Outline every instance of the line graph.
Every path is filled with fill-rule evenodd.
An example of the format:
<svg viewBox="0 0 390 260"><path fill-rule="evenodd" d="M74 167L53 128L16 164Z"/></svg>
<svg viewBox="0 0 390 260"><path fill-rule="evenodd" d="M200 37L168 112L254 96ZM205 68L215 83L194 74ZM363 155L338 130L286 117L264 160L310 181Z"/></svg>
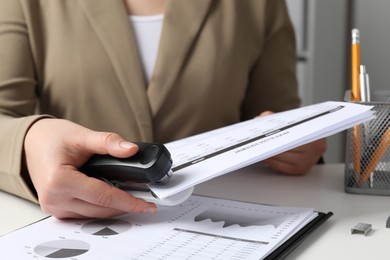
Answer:
<svg viewBox="0 0 390 260"><path fill-rule="evenodd" d="M291 216L290 214L281 212L277 213L273 212L267 212L251 211L243 209L238 211L232 210L231 208L223 207L214 207L207 210L196 216L194 219L195 222L199 222L209 220L212 222L223 222L223 229L232 226L237 225L241 227L260 226L272 225L275 228L279 227L287 219Z"/></svg>

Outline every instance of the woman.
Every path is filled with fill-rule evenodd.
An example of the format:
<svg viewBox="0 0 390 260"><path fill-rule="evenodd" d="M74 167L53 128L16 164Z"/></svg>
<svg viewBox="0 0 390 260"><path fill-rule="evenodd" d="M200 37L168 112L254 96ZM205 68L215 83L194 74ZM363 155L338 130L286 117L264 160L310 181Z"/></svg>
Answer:
<svg viewBox="0 0 390 260"><path fill-rule="evenodd" d="M118 157L127 157L136 153L138 148L130 141L150 141L163 143L255 117L262 111L281 111L299 106L295 74L296 55L293 31L284 2L280 0L200 0L194 1L172 0L128 0L124 1L88 0L61 1L57 0L0 0L0 65L0 134L1 144L0 189L39 203L44 211L59 218L78 217L108 217L129 212L155 212L155 205L136 198L97 179L89 178L76 170L93 154L108 154ZM303 174L322 156L326 146L325 140L320 140L266 160L266 164L279 171L291 174ZM156 22L147 29L144 25L152 21ZM149 50L142 42L150 44Z"/></svg>

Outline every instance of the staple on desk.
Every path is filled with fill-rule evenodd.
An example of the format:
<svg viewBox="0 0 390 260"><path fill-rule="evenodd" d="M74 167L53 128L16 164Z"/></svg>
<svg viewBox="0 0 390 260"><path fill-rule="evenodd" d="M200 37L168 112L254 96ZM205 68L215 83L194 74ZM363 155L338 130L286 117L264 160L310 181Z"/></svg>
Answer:
<svg viewBox="0 0 390 260"><path fill-rule="evenodd" d="M365 236L372 230L372 226L371 224L363 223L359 223L351 229L351 234L364 234Z"/></svg>

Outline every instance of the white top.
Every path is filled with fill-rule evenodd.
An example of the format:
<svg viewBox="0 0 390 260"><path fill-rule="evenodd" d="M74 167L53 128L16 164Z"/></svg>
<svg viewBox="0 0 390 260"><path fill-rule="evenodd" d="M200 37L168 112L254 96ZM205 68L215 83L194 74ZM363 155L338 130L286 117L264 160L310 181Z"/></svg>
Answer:
<svg viewBox="0 0 390 260"><path fill-rule="evenodd" d="M147 16L129 16L129 19L133 27L134 32L137 43L142 65L143 66L145 82L147 86L148 85L152 75L154 67L156 62L160 37L162 29L164 15L162 13L161 15Z"/></svg>

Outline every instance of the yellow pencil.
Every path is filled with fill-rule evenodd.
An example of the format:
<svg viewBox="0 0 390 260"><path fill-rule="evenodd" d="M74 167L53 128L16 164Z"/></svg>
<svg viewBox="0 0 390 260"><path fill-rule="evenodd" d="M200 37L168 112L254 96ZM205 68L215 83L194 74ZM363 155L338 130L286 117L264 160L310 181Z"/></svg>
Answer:
<svg viewBox="0 0 390 260"><path fill-rule="evenodd" d="M386 131L383 135L378 146L375 150L370 159L362 174L359 182L359 186L360 186L369 179L370 175L375 169L378 164L385 153L390 146L390 127L388 127Z"/></svg>
<svg viewBox="0 0 390 260"><path fill-rule="evenodd" d="M352 158L353 162L353 170L355 174L356 178L356 179L360 179L361 163L361 142L360 144L361 136L361 126L359 125L352 127L353 142L352 147L353 154Z"/></svg>
<svg viewBox="0 0 390 260"><path fill-rule="evenodd" d="M352 76L351 81L352 85L351 92L351 101L356 102L361 101L360 90L360 34L358 29L352 29L352 38L351 59L352 57L351 68ZM352 130L353 136L353 169L356 177L360 174L361 166L361 145L360 141L361 137L360 135L361 127L356 125Z"/></svg>

